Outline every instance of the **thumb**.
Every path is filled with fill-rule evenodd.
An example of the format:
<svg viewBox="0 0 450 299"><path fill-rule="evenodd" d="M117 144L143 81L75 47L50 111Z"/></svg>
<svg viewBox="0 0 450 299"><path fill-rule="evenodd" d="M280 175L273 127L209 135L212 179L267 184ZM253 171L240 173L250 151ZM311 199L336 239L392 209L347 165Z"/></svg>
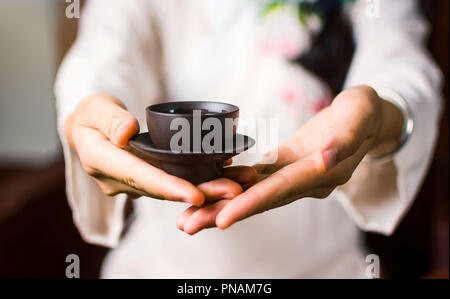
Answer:
<svg viewBox="0 0 450 299"><path fill-rule="evenodd" d="M376 134L377 114L376 112L377 108L367 101L365 101L359 97L347 96L346 97L336 98L331 107L331 114L330 125L326 128L322 138L322 142L316 154L315 160L317 169L323 173L328 171L342 161L356 153L365 140L370 139L374 139Z"/></svg>
<svg viewBox="0 0 450 299"><path fill-rule="evenodd" d="M129 139L135 135L139 132L139 125L136 119L129 112L125 111L125 113L113 119L112 122L110 131L112 132L108 138L116 145L121 148L126 147L128 144Z"/></svg>
<svg viewBox="0 0 450 299"><path fill-rule="evenodd" d="M125 105L120 100L108 95L98 95L95 100L90 103L88 110L89 123L99 130L112 142L119 147L122 148L128 145L129 139L139 132L139 124L136 118L130 113L126 109Z"/></svg>

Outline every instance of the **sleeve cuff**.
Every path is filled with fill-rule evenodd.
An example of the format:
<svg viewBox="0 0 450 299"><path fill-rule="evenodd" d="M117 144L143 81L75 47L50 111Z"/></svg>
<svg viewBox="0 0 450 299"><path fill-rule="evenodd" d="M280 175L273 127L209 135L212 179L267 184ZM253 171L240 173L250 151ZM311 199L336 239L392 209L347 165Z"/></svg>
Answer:
<svg viewBox="0 0 450 299"><path fill-rule="evenodd" d="M76 108L74 107L65 106L64 111L60 110L58 116L58 130L63 148L65 163L66 191L68 202L72 210L74 223L80 233L82 238L87 242L108 247L116 247L119 243L124 221L124 212L127 196L124 194L120 194L114 197L110 197L105 195L93 179L87 174L84 171L77 155L73 149L71 149L62 131L64 121L69 114Z"/></svg>

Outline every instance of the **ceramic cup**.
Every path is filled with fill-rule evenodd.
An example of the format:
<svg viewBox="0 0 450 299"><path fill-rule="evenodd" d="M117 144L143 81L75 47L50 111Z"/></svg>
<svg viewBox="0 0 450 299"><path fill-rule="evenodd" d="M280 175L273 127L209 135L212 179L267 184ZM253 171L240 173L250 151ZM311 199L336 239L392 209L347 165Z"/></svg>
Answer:
<svg viewBox="0 0 450 299"><path fill-rule="evenodd" d="M190 101L188 102L170 102L151 105L146 108L146 118L149 135L153 144L158 148L175 152L220 152L226 145L229 141L233 142L233 139L236 134L239 114L239 108L234 105L218 102Z"/></svg>

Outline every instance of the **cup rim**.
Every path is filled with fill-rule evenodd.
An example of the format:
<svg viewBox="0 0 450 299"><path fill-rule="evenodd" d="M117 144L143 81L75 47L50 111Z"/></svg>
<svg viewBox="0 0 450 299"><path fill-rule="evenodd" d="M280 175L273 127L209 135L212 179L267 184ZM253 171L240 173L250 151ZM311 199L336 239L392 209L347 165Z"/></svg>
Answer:
<svg viewBox="0 0 450 299"><path fill-rule="evenodd" d="M218 104L227 106L231 109L224 112L220 112L208 114L203 114L206 116L214 117L215 116L222 116L230 114L233 114L239 111L239 107L235 105L227 103L216 101L172 101L168 102L164 102L151 105L147 106L145 109L147 113L150 113L163 116L176 116L183 117L192 116L192 113L175 113L156 111L154 109L164 105L171 104L187 104L185 103L194 104L201 104L203 103Z"/></svg>

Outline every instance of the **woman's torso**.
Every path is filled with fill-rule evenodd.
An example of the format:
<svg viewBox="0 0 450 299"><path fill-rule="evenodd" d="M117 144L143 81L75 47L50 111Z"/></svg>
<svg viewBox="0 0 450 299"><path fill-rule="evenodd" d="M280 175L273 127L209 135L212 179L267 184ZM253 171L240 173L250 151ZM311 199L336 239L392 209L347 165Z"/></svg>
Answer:
<svg viewBox="0 0 450 299"><path fill-rule="evenodd" d="M165 99L174 100L214 100L232 103L240 106L240 117L245 128L246 121L270 125L270 118L278 124L277 143L284 142L298 128L332 97L325 84L302 67L290 62L289 58L309 48L310 33L298 23L294 10L283 10L263 18L258 1L231 0L227 1L212 0L180 1L161 1L155 8L158 17L162 56L162 73ZM104 265L103 277L177 277L194 278L283 277L287 278L306 277L363 277L362 266L364 262L358 240L358 230L332 196L326 200L302 199L283 207L260 214L235 224L227 230L209 229L192 236L178 230L175 225L176 218L187 206L183 204L140 198L135 203L135 220L119 246L110 253ZM251 165L259 160L264 146L256 144L256 153L244 153L234 159L234 163ZM143 110L150 101L144 99L134 109ZM141 114L137 113L141 125L145 123Z"/></svg>

